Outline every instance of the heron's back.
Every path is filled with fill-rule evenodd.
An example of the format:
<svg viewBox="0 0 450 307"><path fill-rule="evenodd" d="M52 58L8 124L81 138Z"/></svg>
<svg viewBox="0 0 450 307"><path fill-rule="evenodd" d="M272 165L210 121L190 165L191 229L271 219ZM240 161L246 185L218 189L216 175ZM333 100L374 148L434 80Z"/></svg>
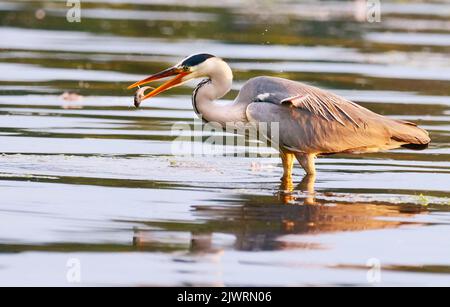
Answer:
<svg viewBox="0 0 450 307"><path fill-rule="evenodd" d="M330 92L298 82L280 78L268 77L258 77L249 80L242 88L237 100L248 102L247 115L249 121L264 122L279 122L279 145L287 150L309 153L326 154L344 152L371 152L395 148L402 146L413 149L422 149L426 147L430 140L427 132L412 123L393 119L377 114L351 101Z"/></svg>

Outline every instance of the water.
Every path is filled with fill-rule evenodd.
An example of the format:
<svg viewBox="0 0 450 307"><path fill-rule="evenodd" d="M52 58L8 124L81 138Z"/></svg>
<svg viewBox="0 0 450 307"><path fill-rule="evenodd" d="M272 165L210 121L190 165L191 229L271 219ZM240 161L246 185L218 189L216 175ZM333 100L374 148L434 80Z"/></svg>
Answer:
<svg viewBox="0 0 450 307"><path fill-rule="evenodd" d="M195 5L180 1L82 1L82 23L67 23L65 1L0 1L0 186L0 285L74 285L71 273L75 263L81 266L81 285L281 285L368 285L373 281L386 285L450 285L450 190L450 64L448 60L450 31L448 3L393 2L383 1L382 23L361 22L354 2L277 2L197 1ZM173 64L193 52L208 52L226 58L235 72L233 91L224 98L232 100L246 79L259 75L280 76L327 88L381 114L416 122L431 132L432 144L426 151L397 150L360 156L342 155L319 158L315 197L304 192L303 172L298 166L294 172L297 185L289 193L279 182L282 170L278 158L213 157L181 157L172 155L172 124L191 123L195 116L189 99L195 83L172 90L147 102L140 111L133 108L133 93L125 89L131 83ZM81 100L65 101L61 95L69 90L83 96ZM371 267L381 265L381 276Z"/></svg>

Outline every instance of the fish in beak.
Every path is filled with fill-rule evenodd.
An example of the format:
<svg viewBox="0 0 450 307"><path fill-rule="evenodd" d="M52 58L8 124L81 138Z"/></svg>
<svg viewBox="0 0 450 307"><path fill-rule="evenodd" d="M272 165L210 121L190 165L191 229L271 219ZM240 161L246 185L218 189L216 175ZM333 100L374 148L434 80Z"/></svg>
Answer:
<svg viewBox="0 0 450 307"><path fill-rule="evenodd" d="M147 87L140 89L136 92L135 99L135 106L139 107L142 101L155 96L162 92L174 87L186 81L183 78L191 73L180 67L172 67L152 75L148 77L129 86L128 89L132 89L151 82L171 76L176 76L165 83L156 88ZM144 93L148 88L153 90L147 94Z"/></svg>

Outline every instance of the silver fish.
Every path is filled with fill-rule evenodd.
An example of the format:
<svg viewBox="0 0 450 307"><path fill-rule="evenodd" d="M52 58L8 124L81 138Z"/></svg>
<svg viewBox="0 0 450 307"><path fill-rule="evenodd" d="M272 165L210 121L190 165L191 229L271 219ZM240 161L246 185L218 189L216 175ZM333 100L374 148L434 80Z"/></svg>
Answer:
<svg viewBox="0 0 450 307"><path fill-rule="evenodd" d="M136 92L134 98L134 104L136 108L140 108L139 107L145 95L145 91L146 91L149 89L153 90L155 88L148 86L144 86L146 87L139 88Z"/></svg>

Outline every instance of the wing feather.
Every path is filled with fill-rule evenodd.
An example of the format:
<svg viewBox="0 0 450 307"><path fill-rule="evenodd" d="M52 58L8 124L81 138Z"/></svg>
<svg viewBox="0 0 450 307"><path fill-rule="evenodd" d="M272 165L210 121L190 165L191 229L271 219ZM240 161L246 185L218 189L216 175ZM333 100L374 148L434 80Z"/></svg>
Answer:
<svg viewBox="0 0 450 307"><path fill-rule="evenodd" d="M333 93L305 84L285 79L268 77L259 77L250 80L245 84L237 99L252 101L247 108L247 116L250 122L279 122L279 145L292 150L309 153L365 152L395 148L407 144L427 144L430 140L427 132L411 123L388 118L375 113L355 103Z"/></svg>

